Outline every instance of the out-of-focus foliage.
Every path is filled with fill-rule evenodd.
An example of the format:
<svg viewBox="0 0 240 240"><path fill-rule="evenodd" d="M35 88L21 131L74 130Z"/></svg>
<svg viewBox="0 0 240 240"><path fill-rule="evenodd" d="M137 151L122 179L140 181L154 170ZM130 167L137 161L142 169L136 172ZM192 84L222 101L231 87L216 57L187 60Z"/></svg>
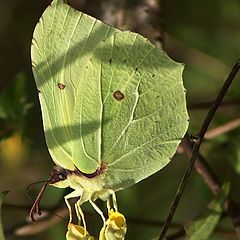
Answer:
<svg viewBox="0 0 240 240"><path fill-rule="evenodd" d="M6 190L5 192L1 192L0 195L0 239L3 240L5 239L3 231L3 229L1 217L1 211L2 205L4 198L8 192Z"/></svg>
<svg viewBox="0 0 240 240"><path fill-rule="evenodd" d="M45 0L2 0L0 6L0 98L1 104L0 127L1 144L0 167L0 191L11 190L7 197L7 203L23 207L13 207L3 205L2 218L7 240L27 239L36 240L60 240L67 230L67 216L63 219L56 217L58 223L46 224L44 229L31 236L18 237L13 234L17 226L25 224L31 204L27 196L26 189L29 183L47 179L53 163L48 153L43 135L40 110L30 64L30 48L33 29L38 19L47 5L51 1ZM240 43L240 33L239 29L240 15L240 2L236 0L189 1L166 0L163 9L165 32L164 41L166 50L174 59L185 63L184 80L186 88L191 119L189 133L197 132L207 111L208 107L193 108L196 102L212 101L215 97L235 61L239 57ZM160 172L138 184L117 194L120 210L125 214L128 224L127 239L149 240L159 235L161 222L165 220L170 204L182 175L188 158L182 154L178 154L173 159L171 163ZM239 127L231 131L205 142L202 147L202 153L221 182L228 175L231 181L231 190L229 196L240 205L239 180L239 137L240 131ZM135 7L137 4L151 1L135 0L128 1L128 8L122 8L122 4L127 1L105 1L101 6L101 0L78 1L74 3L84 3L82 10L100 18L104 16L106 20L125 27L139 23L133 30L141 30L148 17L144 8ZM174 233L181 229L180 225L187 223L204 210L214 197L202 179L197 173L193 172L175 217L174 222L168 234ZM238 75L227 96L232 103L220 108L212 123L211 128L218 126L240 117L239 110L239 99L240 79ZM50 187L43 198L42 209L50 209L52 214L57 211L53 206L64 207L63 195L67 194L61 190ZM220 220L209 240L236 239L231 220L226 216ZM97 235L101 227L98 223L102 220L91 213L90 208L86 203L83 210L89 212L87 221L92 223L88 230L93 235ZM30 195L33 199L39 189L39 184L30 188ZM122 18L122 13L126 13L128 20L124 22ZM144 29L153 32L153 28L148 28L150 20ZM158 17L152 20L159 26ZM141 21L136 19L141 15ZM116 2L121 4L115 6Z"/></svg>
<svg viewBox="0 0 240 240"><path fill-rule="evenodd" d="M28 81L24 73L18 73L15 77L1 94L0 97L0 124L1 128L0 135L0 139L5 138L18 131L24 131L25 127L25 118L28 112L34 104L27 101Z"/></svg>
<svg viewBox="0 0 240 240"><path fill-rule="evenodd" d="M207 240L213 232L219 221L222 213L224 209L224 205L225 201L226 200L230 189L230 185L228 181L223 187L223 190L219 193L217 197L210 202L206 210L195 219L193 221L187 228L187 232L188 238L190 240Z"/></svg>

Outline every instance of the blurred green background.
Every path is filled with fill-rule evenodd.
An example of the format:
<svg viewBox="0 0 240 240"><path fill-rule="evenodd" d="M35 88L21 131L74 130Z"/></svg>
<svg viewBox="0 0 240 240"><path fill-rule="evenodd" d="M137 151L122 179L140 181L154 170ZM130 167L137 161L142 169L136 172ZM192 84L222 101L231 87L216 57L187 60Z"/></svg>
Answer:
<svg viewBox="0 0 240 240"><path fill-rule="evenodd" d="M7 239L58 240L65 239L67 220L66 214L59 213L64 219L54 215L58 210L65 207L63 197L67 190L60 190L49 186L42 202L42 209L49 209L55 220L43 224L43 229L38 223L24 230L30 208L32 203L28 196L27 186L32 183L47 179L53 163L48 153L44 138L41 120L41 114L34 80L32 75L30 55L31 39L35 24L50 1L46 0L0 0L0 127L0 191L10 190L5 200L2 219ZM184 81L187 92L190 120L189 133L196 133L199 129L206 113L209 108L208 104L201 104L214 100L224 81L240 54L240 1L236 0L189 1L167 0L159 6L163 23L160 30L164 30L164 45L167 52L173 59L185 63ZM120 211L128 218L128 230L127 239L150 240L157 236L166 217L172 200L187 163L187 157L183 154L177 154L163 170L136 185L117 194ZM237 128L232 131L205 142L202 147L202 153L206 158L209 164L222 182L228 177L231 181L231 197L240 204L240 193L239 189L240 175L240 130ZM179 226L190 221L205 209L207 204L213 199L213 195L199 175L194 171L190 179L174 219L174 224L168 234L178 231ZM228 93L226 98L230 103L221 107L215 117L211 125L212 128L240 117L239 107L240 99L240 77L238 76ZM228 217L224 217L210 239L236 239L232 224ZM75 4L83 4L83 9L100 18L108 8L99 8L98 3L92 1L74 0ZM84 207L91 222L90 228L93 234L97 234L101 224L101 218L86 204ZM125 6L124 11L131 15L131 11L138 11L133 6L147 2L132 0L129 9ZM39 191L40 185L35 185L30 188L30 195L33 199ZM25 230L24 236L15 236L20 233ZM114 6L115 1L107 1Z"/></svg>

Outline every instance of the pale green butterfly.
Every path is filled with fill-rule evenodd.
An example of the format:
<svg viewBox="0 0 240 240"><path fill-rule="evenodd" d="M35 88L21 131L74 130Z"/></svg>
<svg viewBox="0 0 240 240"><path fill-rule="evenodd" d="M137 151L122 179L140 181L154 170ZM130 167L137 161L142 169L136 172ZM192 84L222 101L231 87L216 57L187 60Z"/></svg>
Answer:
<svg viewBox="0 0 240 240"><path fill-rule="evenodd" d="M122 32L92 17L77 11L68 5L62 0L53 0L52 4L46 9L35 29L32 44L32 63L34 76L39 93L45 135L49 151L53 160L60 168L56 169L48 182L62 188L69 186L75 191L64 197L69 208L71 221L71 211L68 199L74 197L81 197L76 206L77 213L85 228L84 217L80 205L88 200L101 215L105 224L105 218L93 201L99 198L105 200L115 192L130 186L158 171L168 163L175 152L188 127L188 116L186 108L185 92L182 81L183 65L173 61L160 49L158 49L146 39L138 34L130 32ZM34 211L40 212L36 203L31 212L32 218ZM116 210L116 201L114 200Z"/></svg>

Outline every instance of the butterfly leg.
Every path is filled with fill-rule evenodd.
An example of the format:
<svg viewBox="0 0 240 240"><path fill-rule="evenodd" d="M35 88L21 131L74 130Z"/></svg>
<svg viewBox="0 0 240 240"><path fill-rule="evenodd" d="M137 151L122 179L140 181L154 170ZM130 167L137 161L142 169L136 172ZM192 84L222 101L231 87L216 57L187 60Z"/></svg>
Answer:
<svg viewBox="0 0 240 240"><path fill-rule="evenodd" d="M113 190L109 190L109 194L110 193L108 198L107 201L107 208L109 213L112 208L110 201L110 196L112 199L112 206L113 204L114 211L118 211L116 196L115 192Z"/></svg>
<svg viewBox="0 0 240 240"><path fill-rule="evenodd" d="M89 200L89 201L92 206L95 210L101 217L103 221L103 227L105 227L106 221L105 217L103 213L99 207L94 203L92 199Z"/></svg>
<svg viewBox="0 0 240 240"><path fill-rule="evenodd" d="M90 193L87 193L83 191L82 191L80 199L76 202L75 207L79 222L81 222L82 221L84 229L86 229L86 224L84 214L81 208L81 206L82 204L90 199L89 194Z"/></svg>
<svg viewBox="0 0 240 240"><path fill-rule="evenodd" d="M80 206L79 201L77 201L77 204L76 202L75 207L78 219L79 223L78 221L79 226L81 223L81 221L85 230L86 228L86 224L84 214Z"/></svg>
<svg viewBox="0 0 240 240"><path fill-rule="evenodd" d="M71 198L75 198L81 196L83 191L82 189L78 189L80 190L75 190L69 194L64 197L65 201L69 211L69 223L73 222L72 221L72 211L71 206L69 202L70 197ZM78 215L78 210L77 213Z"/></svg>

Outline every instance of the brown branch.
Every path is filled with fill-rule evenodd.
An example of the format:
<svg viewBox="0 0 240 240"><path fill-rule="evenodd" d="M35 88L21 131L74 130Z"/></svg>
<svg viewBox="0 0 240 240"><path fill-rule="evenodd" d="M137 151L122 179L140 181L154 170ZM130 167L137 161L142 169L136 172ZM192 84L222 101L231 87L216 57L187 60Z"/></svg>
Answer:
<svg viewBox="0 0 240 240"><path fill-rule="evenodd" d="M204 137L204 139L212 139L218 136L233 130L239 127L240 125L240 118L238 118L233 120L232 120L219 126L214 128L207 131Z"/></svg>
<svg viewBox="0 0 240 240"><path fill-rule="evenodd" d="M176 210L182 196L187 183L194 166L196 160L199 155L199 150L203 140L211 121L213 118L215 113L220 105L230 86L240 68L240 60L238 60L232 69L217 97L213 103L205 118L199 133L192 138L194 142L191 157L188 163L186 170L179 186L176 194L170 209L169 212L167 219L160 235L159 240L163 240L165 236L170 225ZM240 240L240 234L238 237L239 237Z"/></svg>
<svg viewBox="0 0 240 240"><path fill-rule="evenodd" d="M212 102L211 101L207 101L205 102L197 102L189 103L188 105L188 109L191 110L196 110L208 108L211 106ZM238 106L240 103L240 99L234 99L230 100L226 100L222 102L220 108L225 107Z"/></svg>
<svg viewBox="0 0 240 240"><path fill-rule="evenodd" d="M66 216L69 214L67 208L63 208L55 212L55 215L53 215L50 217L44 220L38 222L34 224L31 223L21 227L14 231L15 235L20 236L28 236L35 235L41 232L54 225L61 220L62 220L62 217Z"/></svg>
<svg viewBox="0 0 240 240"><path fill-rule="evenodd" d="M231 131L239 127L240 127L240 118L238 118L233 120L232 120L217 127L211 129L207 131L204 137L205 140L209 140L214 138ZM190 146L188 142L186 145L186 141L189 142L189 137L183 139L177 150L178 153L181 154L184 152L186 152L189 157L191 156L193 145L191 142Z"/></svg>
<svg viewBox="0 0 240 240"><path fill-rule="evenodd" d="M168 240L172 240L179 239L181 237L185 236L185 229L183 228L169 235L164 239Z"/></svg>
<svg viewBox="0 0 240 240"><path fill-rule="evenodd" d="M198 155L194 166L196 170L203 178L203 179L208 186L215 195L221 190L221 186L220 183L215 174L212 170L208 165L206 161L202 156L200 153ZM192 154L193 144L189 139L188 135L186 135L182 141L181 144L181 146L184 151L187 155L190 160Z"/></svg>
<svg viewBox="0 0 240 240"><path fill-rule="evenodd" d="M202 51L198 49L194 48L188 46L183 42L181 40L174 37L167 32L165 32L165 42L166 52L171 56L175 56L173 57L179 60L177 61L183 62L187 65L192 66L195 68L202 70L208 75L214 78L215 79L221 79L223 75L224 77L229 72L229 68L227 64L217 58L205 53Z"/></svg>
<svg viewBox="0 0 240 240"><path fill-rule="evenodd" d="M199 154L198 155L196 160L195 167L196 171L200 174L205 182L211 190L215 196L216 195L221 191L221 184L217 178L215 174L208 165L204 158ZM232 220L238 239L240 239L240 210L238 205L230 199L228 199L224 207L225 212L229 215ZM188 156L190 159L191 154L191 150L193 146L192 142L186 137L182 141L181 145L185 152Z"/></svg>
<svg viewBox="0 0 240 240"><path fill-rule="evenodd" d="M18 210L25 211L29 211L30 207L31 206L25 205L21 205L9 204L4 203L2 204L2 208L3 208L7 210L14 210L14 211Z"/></svg>
<svg viewBox="0 0 240 240"><path fill-rule="evenodd" d="M163 226L165 222L161 221L157 221L146 219L139 219L133 218L126 216L128 224L144 225L147 226L155 227L159 227L159 225ZM171 226L172 228L183 229L182 224L176 223L172 223Z"/></svg>
<svg viewBox="0 0 240 240"><path fill-rule="evenodd" d="M5 231L5 235L11 236L10 235L14 234L18 236L32 236L40 233L51 227L68 216L69 213L67 208L65 207L57 209L55 207L53 208L49 208L44 210L44 213L41 219L40 221L40 219L33 224L31 223L27 223L21 224L17 226L12 227ZM127 216L128 222L128 224L133 224L149 226L154 227L159 227L159 225L164 225L164 222L145 219L140 219L132 218ZM29 206L9 204L3 204L4 209L14 210L18 210L29 211ZM170 226L175 230L179 230L183 229L182 224L176 223L174 223ZM85 212L86 217L92 217L93 213L89 212Z"/></svg>

